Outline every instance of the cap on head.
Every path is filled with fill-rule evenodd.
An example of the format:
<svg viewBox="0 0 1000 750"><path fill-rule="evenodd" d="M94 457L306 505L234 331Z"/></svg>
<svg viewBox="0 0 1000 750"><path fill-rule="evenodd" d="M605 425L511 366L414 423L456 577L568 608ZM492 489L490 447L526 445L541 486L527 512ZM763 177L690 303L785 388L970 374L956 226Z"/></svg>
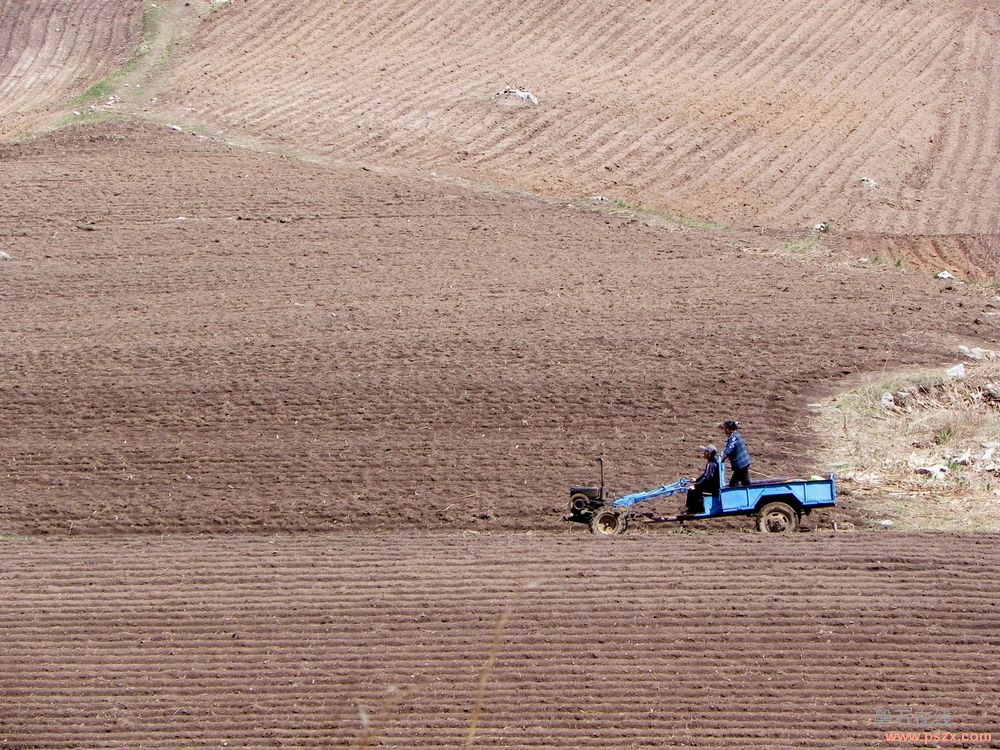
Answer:
<svg viewBox="0 0 1000 750"><path fill-rule="evenodd" d="M733 431L738 430L739 428L739 423L734 420L727 420L721 423L720 427Z"/></svg>
<svg viewBox="0 0 1000 750"><path fill-rule="evenodd" d="M713 455L718 453L718 448L713 444L706 445L700 446L700 450L706 454Z"/></svg>

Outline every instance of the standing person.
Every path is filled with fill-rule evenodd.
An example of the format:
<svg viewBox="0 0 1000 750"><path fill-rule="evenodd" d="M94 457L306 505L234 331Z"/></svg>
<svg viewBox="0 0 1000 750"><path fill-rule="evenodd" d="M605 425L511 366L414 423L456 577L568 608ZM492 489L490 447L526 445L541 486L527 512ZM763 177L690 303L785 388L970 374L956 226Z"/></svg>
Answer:
<svg viewBox="0 0 1000 750"><path fill-rule="evenodd" d="M752 461L744 440L739 430L740 426L736 420L727 420L720 425L727 438L726 444L720 459L723 463L728 457L732 470L730 479L728 487L745 486L750 486L749 470Z"/></svg>
<svg viewBox="0 0 1000 750"><path fill-rule="evenodd" d="M714 495L718 493L720 488L720 480L717 459L718 449L714 444L699 447L701 452L706 461L706 466L701 476L688 487L686 507L685 513L689 515L696 515L704 512L704 495Z"/></svg>

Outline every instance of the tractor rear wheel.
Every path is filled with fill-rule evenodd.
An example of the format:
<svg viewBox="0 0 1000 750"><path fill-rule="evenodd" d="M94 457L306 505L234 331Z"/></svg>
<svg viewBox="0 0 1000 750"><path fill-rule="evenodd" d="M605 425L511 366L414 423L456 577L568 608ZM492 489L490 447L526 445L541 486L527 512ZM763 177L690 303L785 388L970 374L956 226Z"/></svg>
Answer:
<svg viewBox="0 0 1000 750"><path fill-rule="evenodd" d="M798 528L799 516L796 510L786 503L782 502L772 502L763 506L757 514L757 527L760 532L767 533L792 533Z"/></svg>
<svg viewBox="0 0 1000 750"><path fill-rule="evenodd" d="M628 524L628 518L627 513L615 508L605 507L596 511L592 517L590 523L590 530L598 537L608 537L625 534Z"/></svg>

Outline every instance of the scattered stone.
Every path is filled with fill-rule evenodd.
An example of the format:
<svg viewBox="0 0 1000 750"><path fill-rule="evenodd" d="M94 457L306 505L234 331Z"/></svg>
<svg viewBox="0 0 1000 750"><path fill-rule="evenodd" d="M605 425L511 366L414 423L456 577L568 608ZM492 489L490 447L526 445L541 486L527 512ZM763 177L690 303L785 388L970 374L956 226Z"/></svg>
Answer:
<svg viewBox="0 0 1000 750"><path fill-rule="evenodd" d="M1000 383L988 382L982 388L982 393L987 399L987 400L1000 402Z"/></svg>
<svg viewBox="0 0 1000 750"><path fill-rule="evenodd" d="M928 476L933 479L943 479L948 473L948 467L942 464L934 465L933 466L919 467L915 469L915 473Z"/></svg>
<svg viewBox="0 0 1000 750"><path fill-rule="evenodd" d="M872 178L867 177L863 177L859 180L864 186L871 189L878 190L880 186L878 182Z"/></svg>
<svg viewBox="0 0 1000 750"><path fill-rule="evenodd" d="M828 223L824 222L820 222L813 226L814 230L821 233L828 233L830 228Z"/></svg>
<svg viewBox="0 0 1000 750"><path fill-rule="evenodd" d="M994 456L996 451L996 445L982 444L987 447L983 454L981 455L980 460L983 463L987 463L991 462Z"/></svg>
<svg viewBox="0 0 1000 750"><path fill-rule="evenodd" d="M82 116L82 112L80 111L75 110L71 113L75 116Z"/></svg>
<svg viewBox="0 0 1000 750"><path fill-rule="evenodd" d="M858 257L858 262L861 263L869 263L871 259L868 256Z"/></svg>
<svg viewBox="0 0 1000 750"><path fill-rule="evenodd" d="M171 131L178 132L178 133L183 132L183 128L177 125L169 125L168 127Z"/></svg>
<svg viewBox="0 0 1000 750"><path fill-rule="evenodd" d="M959 465L966 466L972 463L971 449L967 449L966 451L952 459L952 463Z"/></svg>
<svg viewBox="0 0 1000 750"><path fill-rule="evenodd" d="M959 352L968 358L974 361L982 361L989 358L991 359L994 352L983 349L979 347L969 347L961 344L958 348Z"/></svg>
<svg viewBox="0 0 1000 750"><path fill-rule="evenodd" d="M896 406L896 402L894 396L891 392L886 391L881 394L880 400L881 406L886 409L894 409Z"/></svg>
<svg viewBox="0 0 1000 750"><path fill-rule="evenodd" d="M597 204L604 205L611 204L612 200L607 197L598 195L596 196L590 196L589 201L593 204Z"/></svg>
<svg viewBox="0 0 1000 750"><path fill-rule="evenodd" d="M884 528L891 528L895 526L894 521L887 519L883 519L879 521L879 525Z"/></svg>
<svg viewBox="0 0 1000 750"><path fill-rule="evenodd" d="M835 532L852 532L856 530L854 523L843 521L833 521L833 528Z"/></svg>
<svg viewBox="0 0 1000 750"><path fill-rule="evenodd" d="M966 370L965 365L961 363L950 368L946 371L946 375L949 380L962 380L966 378Z"/></svg>
<svg viewBox="0 0 1000 750"><path fill-rule="evenodd" d="M512 97L529 102L534 105L538 105L540 100L531 92L522 88L513 86L509 86L495 93L493 99Z"/></svg>
<svg viewBox="0 0 1000 750"><path fill-rule="evenodd" d="M12 256L5 252L0 251L0 261L13 260Z"/></svg>
<svg viewBox="0 0 1000 750"><path fill-rule="evenodd" d="M955 277L950 273L946 271L942 271L935 275L935 279L944 280L953 280Z"/></svg>

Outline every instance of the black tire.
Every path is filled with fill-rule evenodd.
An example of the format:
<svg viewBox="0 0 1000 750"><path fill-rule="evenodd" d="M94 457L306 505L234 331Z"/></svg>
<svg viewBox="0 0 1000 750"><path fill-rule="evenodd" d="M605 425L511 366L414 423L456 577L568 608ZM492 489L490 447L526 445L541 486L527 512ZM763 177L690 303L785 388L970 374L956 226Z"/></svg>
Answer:
<svg viewBox="0 0 1000 750"><path fill-rule="evenodd" d="M582 493L576 493L571 495L569 505L569 512L571 516L583 516L590 515L593 511L594 501Z"/></svg>
<svg viewBox="0 0 1000 750"><path fill-rule="evenodd" d="M799 514L793 507L783 502L772 502L763 506L757 513L757 529L763 533L791 533L797 530L799 523Z"/></svg>
<svg viewBox="0 0 1000 750"><path fill-rule="evenodd" d="M595 536L604 538L621 535L627 531L628 519L627 513L619 509L610 507L605 507L596 511L593 515L590 522L590 529Z"/></svg>

